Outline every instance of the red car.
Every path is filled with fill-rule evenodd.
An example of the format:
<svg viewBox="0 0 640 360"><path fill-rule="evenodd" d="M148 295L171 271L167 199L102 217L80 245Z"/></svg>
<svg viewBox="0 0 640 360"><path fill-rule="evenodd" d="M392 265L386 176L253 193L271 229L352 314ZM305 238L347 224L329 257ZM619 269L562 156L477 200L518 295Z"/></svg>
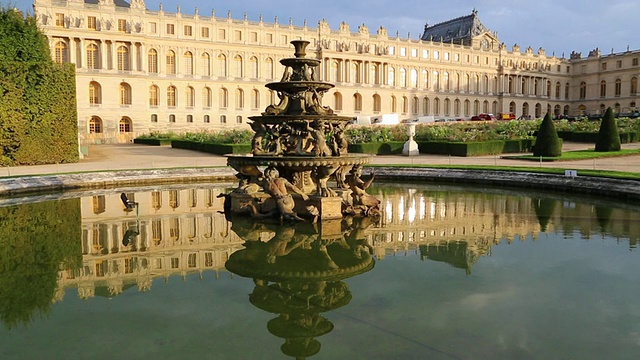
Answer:
<svg viewBox="0 0 640 360"><path fill-rule="evenodd" d="M472 116L471 119L473 121L487 121L496 120L496 117L492 114L483 113L476 116Z"/></svg>

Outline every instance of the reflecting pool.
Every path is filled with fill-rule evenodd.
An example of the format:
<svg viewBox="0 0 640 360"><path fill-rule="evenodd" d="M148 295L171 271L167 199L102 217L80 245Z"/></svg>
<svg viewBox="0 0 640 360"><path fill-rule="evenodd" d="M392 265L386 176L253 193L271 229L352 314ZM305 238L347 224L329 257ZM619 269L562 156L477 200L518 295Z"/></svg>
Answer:
<svg viewBox="0 0 640 360"><path fill-rule="evenodd" d="M224 218L222 194L235 184L223 183L105 190L0 200L0 359L109 359L118 358L277 359L290 358L345 359L637 359L640 352L640 257L637 246L640 235L640 206L616 201L551 193L428 184L380 184L368 192L382 200L382 216L377 223L368 219L349 218L320 224L255 222L251 217ZM124 207L120 193L139 204L138 211Z"/></svg>

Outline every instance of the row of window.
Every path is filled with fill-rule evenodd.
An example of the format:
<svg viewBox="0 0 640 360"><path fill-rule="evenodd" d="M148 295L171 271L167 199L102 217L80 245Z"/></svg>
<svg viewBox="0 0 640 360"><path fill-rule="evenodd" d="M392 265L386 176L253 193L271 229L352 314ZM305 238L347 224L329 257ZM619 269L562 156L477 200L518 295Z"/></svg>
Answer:
<svg viewBox="0 0 640 360"><path fill-rule="evenodd" d="M97 133L102 133L104 130L103 123L101 118L97 116L90 117L88 124L88 130L90 134ZM121 133L130 133L133 131L132 124L132 120L127 117L123 117L119 120L118 127L118 131Z"/></svg>
<svg viewBox="0 0 640 360"><path fill-rule="evenodd" d="M634 77L630 80L629 95L634 97L638 92L638 78ZM620 97L622 93L622 79L616 79L614 83L614 97ZM600 84L600 97L603 98L607 96L607 81L601 79ZM583 81L580 84L580 88L579 99L585 99L587 95L587 83Z"/></svg>

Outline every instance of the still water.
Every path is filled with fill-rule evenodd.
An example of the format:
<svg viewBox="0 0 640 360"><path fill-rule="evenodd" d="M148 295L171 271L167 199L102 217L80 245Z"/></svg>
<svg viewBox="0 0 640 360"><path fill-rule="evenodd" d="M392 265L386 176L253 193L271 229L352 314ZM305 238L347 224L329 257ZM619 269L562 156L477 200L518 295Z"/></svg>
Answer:
<svg viewBox="0 0 640 360"><path fill-rule="evenodd" d="M222 199L215 197L233 184L201 184L174 187L123 189L0 200L0 359L271 359L302 358L325 359L635 359L640 357L640 257L637 246L640 235L640 206L618 202L553 194L439 185L385 184L369 191L383 201L383 215L378 223L348 218L315 226L308 224L282 226L241 217L228 221L222 213ZM138 211L125 209L120 200L121 191L139 204Z"/></svg>

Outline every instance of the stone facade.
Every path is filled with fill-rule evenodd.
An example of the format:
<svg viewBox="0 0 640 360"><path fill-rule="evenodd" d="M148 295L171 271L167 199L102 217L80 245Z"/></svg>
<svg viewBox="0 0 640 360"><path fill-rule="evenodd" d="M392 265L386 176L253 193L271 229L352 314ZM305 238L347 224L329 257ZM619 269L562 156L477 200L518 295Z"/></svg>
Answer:
<svg viewBox="0 0 640 360"><path fill-rule="evenodd" d="M137 135L153 132L193 132L247 127L247 117L258 114L278 100L277 94L265 88L265 83L277 81L284 70L279 60L291 57L291 40L300 39L311 41L307 56L324 60L317 78L337 85L324 96L324 102L340 115L359 117L365 123L385 114L397 114L401 120L424 116L465 119L480 113L512 112L518 117L540 117L547 113L574 115L597 113L610 105L622 113L635 111L638 99L637 85L640 50L601 56L598 51L585 59L574 53L569 59L547 54L543 49L521 48L515 44L510 50L479 21L475 9L471 15L452 20L459 28L449 41L429 39L416 40L388 34L383 26L372 32L363 24L353 31L346 22L332 30L324 19L315 26L295 26L289 23L257 21L210 14L171 12L146 10L144 0L136 0L129 4L121 0L34 0L34 7L39 25L48 37L55 61L76 63L80 144L129 142ZM469 37L463 36L470 20Z"/></svg>

